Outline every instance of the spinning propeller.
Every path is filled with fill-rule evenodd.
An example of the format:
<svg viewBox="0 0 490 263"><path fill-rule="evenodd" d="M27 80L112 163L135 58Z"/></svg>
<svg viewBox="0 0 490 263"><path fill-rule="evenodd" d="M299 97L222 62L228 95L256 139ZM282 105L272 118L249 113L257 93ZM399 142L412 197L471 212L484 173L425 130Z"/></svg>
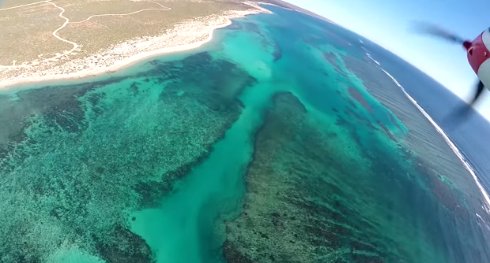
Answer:
<svg viewBox="0 0 490 263"><path fill-rule="evenodd" d="M437 26L423 23L417 23L415 26L415 30L419 33L430 35L449 42L461 45L464 47L467 52L467 56L469 64L480 79L475 87L475 92L468 105L459 108L452 116L456 117L458 122L468 115L472 106L478 101L485 87L490 88L490 29L482 32L475 40L471 41L465 39Z"/></svg>
<svg viewBox="0 0 490 263"><path fill-rule="evenodd" d="M458 44L463 44L466 40L444 29L434 25L422 23L416 23L414 29L415 27L416 32L433 36L447 41L450 42Z"/></svg>

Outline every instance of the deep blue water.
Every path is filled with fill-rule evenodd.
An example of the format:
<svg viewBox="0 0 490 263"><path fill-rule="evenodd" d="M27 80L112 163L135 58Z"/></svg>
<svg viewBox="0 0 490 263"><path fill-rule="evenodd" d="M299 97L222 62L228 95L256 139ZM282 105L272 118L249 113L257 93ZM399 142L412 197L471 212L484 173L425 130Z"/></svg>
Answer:
<svg viewBox="0 0 490 263"><path fill-rule="evenodd" d="M466 157L476 171L487 191L490 191L490 145L487 141L490 135L490 122L474 110L465 120L460 122L456 125L447 121L453 110L465 106L467 103L433 79L410 64L388 51L367 40L364 41L374 55L392 75L396 77L397 79L411 95L431 116L445 131Z"/></svg>

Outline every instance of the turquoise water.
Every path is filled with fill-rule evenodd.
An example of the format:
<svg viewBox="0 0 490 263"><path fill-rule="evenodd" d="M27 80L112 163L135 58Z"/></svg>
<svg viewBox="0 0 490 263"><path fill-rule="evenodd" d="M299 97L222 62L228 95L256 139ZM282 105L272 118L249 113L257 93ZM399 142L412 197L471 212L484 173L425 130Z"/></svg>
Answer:
<svg viewBox="0 0 490 263"><path fill-rule="evenodd" d="M258 85L243 95L241 99L244 105L244 109L238 121L226 132L225 136L220 142L213 146L212 154L200 165L196 167L181 181L175 186L174 193L162 200L159 207L136 212L130 216L136 219L131 225L131 229L144 238L155 251L157 262L211 262L219 259L223 238L214 234L221 229L215 225L240 208L240 198L244 192L244 177L253 152L253 136L262 122L262 113L268 102L273 91L265 92L261 90L268 87Z"/></svg>
<svg viewBox="0 0 490 263"><path fill-rule="evenodd" d="M285 9L270 7L274 14L247 17L218 32L214 41L201 49L177 56L153 60L113 75L77 84L36 87L0 94L0 148L0 241L0 262L373 262L484 262L488 260L489 218L478 192L457 161L442 169L440 159L451 158L419 149L412 138L428 127L421 115L402 116L409 106L388 107L389 94L366 89L367 77L349 70L354 62L365 67L364 54L356 36L334 25ZM380 90L391 88L385 82L376 83ZM444 150L448 147L434 143L431 147ZM461 184L460 176L467 176L469 183Z"/></svg>

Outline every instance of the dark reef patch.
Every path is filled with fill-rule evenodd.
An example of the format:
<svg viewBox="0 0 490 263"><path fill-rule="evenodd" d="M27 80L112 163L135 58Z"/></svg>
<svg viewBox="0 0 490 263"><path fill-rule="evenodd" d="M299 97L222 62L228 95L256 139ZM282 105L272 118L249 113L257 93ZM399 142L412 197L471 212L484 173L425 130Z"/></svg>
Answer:
<svg viewBox="0 0 490 263"><path fill-rule="evenodd" d="M24 130L29 124L29 117L33 115L43 115L49 118L52 123L58 125L62 128L66 128L69 131L76 131L82 127L78 126L83 123L83 111L80 104L77 100L78 97L84 94L89 90L94 88L94 85L85 84L87 85L78 85L68 89L60 87L46 87L42 89L35 89L28 91L19 91L13 98L8 95L0 95L0 112L5 113L0 115L0 122L3 126L0 130L0 150L6 150L9 144L20 142L25 138Z"/></svg>
<svg viewBox="0 0 490 263"><path fill-rule="evenodd" d="M335 130L311 121L310 116L300 101L290 93L282 93L275 96L273 105L266 114L265 122L256 136L254 157L246 176L247 190L242 213L238 218L227 223L227 238L224 248L224 257L230 262L395 262L400 261L413 262L419 258L433 259L430 254L423 254L424 243L413 246L409 233L405 236L393 233L412 225L421 230L420 235L426 236L430 246L465 246L459 242L449 244L433 237L442 235L441 231L445 231L444 237L457 236L457 229L441 229L438 213L446 213L444 207L457 212L459 204L448 189L435 178L428 181L420 181L426 171L422 171L413 166L406 151L401 151L394 138L386 134L392 140L384 141L375 136L376 132L383 134L390 131L377 131L372 125L369 132L359 128L360 123L354 119L337 118L337 127L344 131L340 137ZM414 217L414 210L427 216L423 224ZM346 135L356 146L348 146L343 139ZM459 225L458 218L448 224ZM432 198L434 190L438 198ZM454 251L459 251L460 247L453 247Z"/></svg>
<svg viewBox="0 0 490 263"><path fill-rule="evenodd" d="M245 201L244 210L238 219L228 223L224 255L228 262L284 262L312 262L338 260L359 259L366 257L361 253L370 253L369 260L379 260L383 258L390 258L382 244L370 236L376 233L371 224L344 203L345 189L325 178L329 173L352 174L352 170L342 157L336 155L335 143L324 140L323 134L309 123L306 110L302 104L291 93L282 93L274 97L274 106L268 113L264 125L258 133L256 141L256 150L247 175L247 196ZM335 256L336 250L350 250L350 255ZM326 137L332 138L331 131Z"/></svg>
<svg viewBox="0 0 490 263"><path fill-rule="evenodd" d="M324 52L323 56L326 61L333 66L337 73L338 74L345 74L343 70L341 70L337 56L334 53L330 52Z"/></svg>
<svg viewBox="0 0 490 263"><path fill-rule="evenodd" d="M373 110L371 106L366 100L362 94L356 89L351 87L349 87L348 90L349 93L352 98L356 100L359 104L361 104L364 109L371 113Z"/></svg>
<svg viewBox="0 0 490 263"><path fill-rule="evenodd" d="M173 183L184 176L196 165L209 155L213 144L224 136L225 131L238 119L243 107L238 98L243 89L256 83L255 79L229 61L213 59L208 53L202 52L178 61L152 61L147 70L130 74L124 78L115 77L89 83L70 86L55 86L19 91L15 100L6 96L1 96L0 120L5 120L7 125L0 127L0 180L1 210L10 217L0 217L0 261L15 262L22 260L46 259L65 239L79 249L100 257L109 262L154 262L145 240L127 230L126 212L153 206L173 188ZM24 234L20 235L18 222L25 222L22 230Z"/></svg>
<svg viewBox="0 0 490 263"><path fill-rule="evenodd" d="M151 250L144 240L121 225L116 225L110 233L104 233L98 237L94 237L96 249L101 258L105 260L108 263L151 263L155 262ZM108 236L111 240L106 240Z"/></svg>

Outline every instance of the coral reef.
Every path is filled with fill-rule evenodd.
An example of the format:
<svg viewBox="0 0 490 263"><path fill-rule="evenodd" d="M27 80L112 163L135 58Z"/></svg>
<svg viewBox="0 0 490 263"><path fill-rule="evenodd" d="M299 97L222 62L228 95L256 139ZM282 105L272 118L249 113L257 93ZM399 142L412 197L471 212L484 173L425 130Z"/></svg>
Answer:
<svg viewBox="0 0 490 263"><path fill-rule="evenodd" d="M455 231L442 230L442 224L434 221L447 211L428 190L426 185L417 178L423 178L417 169L411 166L411 161L389 140L381 140L368 130L360 129L347 120L338 123L336 128L315 121L297 98L290 93L282 93L275 96L274 105L267 114L266 121L256 137L254 158L247 175L247 191L241 215L237 219L227 222L227 239L224 245L224 257L230 262L396 262L400 260L413 263L415 259L440 260L441 255L428 253L423 248L429 246L439 247L442 241L432 238L445 231L445 235L457 235ZM356 141L355 136L365 136L361 139L357 138L359 149L351 148L345 142L345 138ZM416 218L420 212L427 216L423 223ZM458 219L451 219L449 224L457 224ZM449 189L441 189L449 197ZM451 202L460 202L453 198Z"/></svg>
<svg viewBox="0 0 490 263"><path fill-rule="evenodd" d="M44 261L59 247L76 247L110 262L152 262L152 254L145 242L127 229L128 212L152 206L171 190L173 182L187 172L209 154L212 146L238 117L242 107L236 97L245 87L254 83L254 79L231 63L223 60L214 60L208 53L201 53L176 61L153 61L144 71L131 73L126 77L116 77L74 86L53 86L16 92L17 99L2 97L5 109L20 109L7 125L0 128L5 135L0 162L0 205L2 212L0 219L0 262L29 262ZM8 111L1 111L0 118L7 119Z"/></svg>

